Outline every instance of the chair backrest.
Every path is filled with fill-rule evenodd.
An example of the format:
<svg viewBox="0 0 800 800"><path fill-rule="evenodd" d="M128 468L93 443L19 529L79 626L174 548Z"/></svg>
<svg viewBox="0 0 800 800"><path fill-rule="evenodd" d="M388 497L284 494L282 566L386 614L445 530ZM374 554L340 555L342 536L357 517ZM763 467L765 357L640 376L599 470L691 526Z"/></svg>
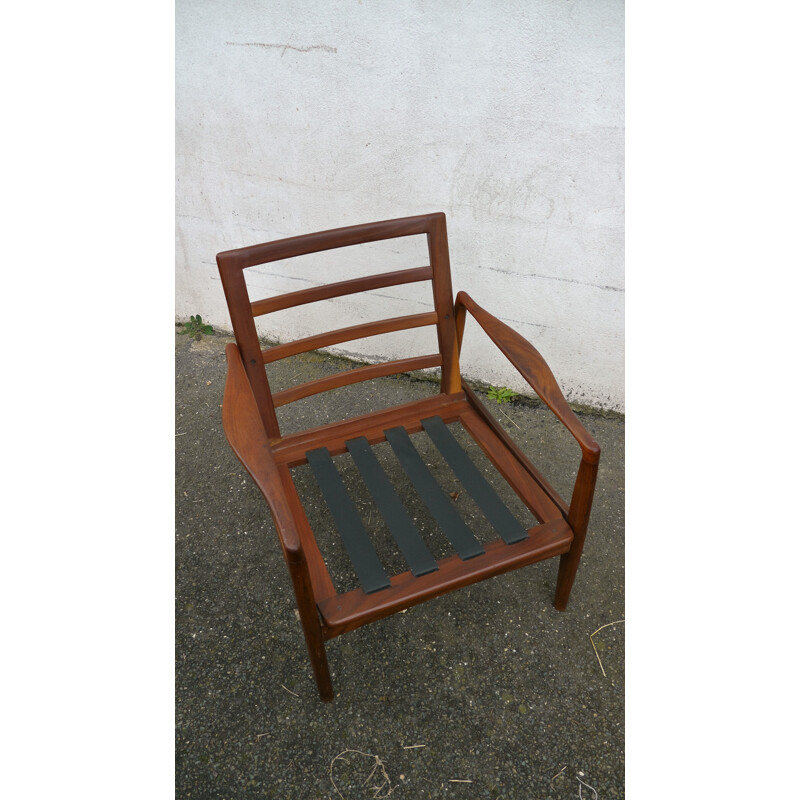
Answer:
<svg viewBox="0 0 800 800"><path fill-rule="evenodd" d="M278 438L281 434L274 408L316 393L381 376L431 367L441 367L441 392L454 393L461 389L445 216L442 212L418 216L370 223L298 236L219 253L217 261L234 331L246 372L268 436ZM251 302L243 270L258 265L337 248L426 233L430 265L330 283ZM262 350L255 325L255 317L313 302L389 286L429 280L433 283L434 311L364 323L307 337ZM439 350L436 354L400 359L350 370L295 386L272 395L264 365L297 354L369 336L418 327L436 324Z"/></svg>

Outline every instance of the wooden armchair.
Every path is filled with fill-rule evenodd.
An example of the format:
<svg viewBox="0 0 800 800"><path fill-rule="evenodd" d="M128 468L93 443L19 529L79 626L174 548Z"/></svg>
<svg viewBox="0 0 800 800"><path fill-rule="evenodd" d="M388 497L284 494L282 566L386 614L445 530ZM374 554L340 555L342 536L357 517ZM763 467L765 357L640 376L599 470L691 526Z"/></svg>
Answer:
<svg viewBox="0 0 800 800"><path fill-rule="evenodd" d="M291 577L303 630L321 698L332 701L333 691L324 645L327 640L455 589L554 556L560 557L555 598L556 609L565 610L580 559L592 503L600 449L569 407L544 359L527 341L460 291L453 304L445 215L437 213L335 229L222 252L216 257L237 342L227 346L228 373L223 402L223 423L228 442L268 502ZM473 391L460 381L459 356L467 311L580 444L582 456L570 504L566 504L487 411ZM253 266L324 250L426 233L430 265L328 284L251 302L243 271ZM261 350L254 320L259 315L338 296L417 281L432 281L434 311L350 326ZM282 436L274 409L307 396L369 379L429 367L442 368L439 395ZM264 364L296 354L355 339L425 325L436 325L439 352L352 369L271 393ZM309 463L360 583L360 588L337 593L293 481L292 468ZM409 570L388 576L331 457L347 453L352 457ZM409 436L425 431L496 533L497 539L481 545L424 463ZM456 552L436 562L393 483L372 452L372 446L387 440L407 478ZM539 523L527 530L516 518L450 432L455 423L461 424Z"/></svg>

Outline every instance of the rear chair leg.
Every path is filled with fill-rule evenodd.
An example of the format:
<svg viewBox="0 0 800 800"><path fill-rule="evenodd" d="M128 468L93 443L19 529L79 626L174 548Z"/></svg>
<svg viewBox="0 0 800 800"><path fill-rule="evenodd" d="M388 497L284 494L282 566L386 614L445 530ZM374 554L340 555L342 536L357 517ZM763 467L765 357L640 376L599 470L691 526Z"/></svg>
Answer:
<svg viewBox="0 0 800 800"><path fill-rule="evenodd" d="M320 697L325 703L333 700L334 695L325 648L323 635L315 600L311 588L307 564L303 561L296 564L289 563L301 623L305 637L312 668L315 676Z"/></svg>

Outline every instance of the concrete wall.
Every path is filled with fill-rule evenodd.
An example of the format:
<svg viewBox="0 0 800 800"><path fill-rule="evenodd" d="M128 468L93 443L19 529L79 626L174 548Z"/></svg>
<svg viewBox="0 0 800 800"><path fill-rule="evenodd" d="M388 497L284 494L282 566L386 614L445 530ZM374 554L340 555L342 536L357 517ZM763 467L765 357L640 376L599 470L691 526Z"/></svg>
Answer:
<svg viewBox="0 0 800 800"><path fill-rule="evenodd" d="M198 313L215 326L231 329L213 256L221 250L322 229L434 211L447 213L454 284L531 340L549 362L570 401L624 410L623 162L624 158L624 13L622 0L476 0L472 2L372 0L178 0L176 15L177 258L176 313L179 319ZM363 274L426 264L424 242L413 239L327 255L255 268L248 285L263 296ZM284 341L332 327L426 309L430 298L419 284L307 306L300 312L283 312L261 323L262 334ZM525 391L527 387L468 322L462 371L467 376ZM339 351L373 360L432 351L435 338L423 329L346 344Z"/></svg>

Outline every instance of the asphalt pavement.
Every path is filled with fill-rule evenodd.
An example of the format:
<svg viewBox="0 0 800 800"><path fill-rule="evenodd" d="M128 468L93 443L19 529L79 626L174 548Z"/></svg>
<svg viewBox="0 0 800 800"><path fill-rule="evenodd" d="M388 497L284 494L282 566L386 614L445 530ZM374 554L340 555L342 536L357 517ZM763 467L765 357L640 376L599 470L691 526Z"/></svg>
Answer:
<svg viewBox="0 0 800 800"><path fill-rule="evenodd" d="M559 613L552 605L558 561L553 559L468 587L329 641L327 651L336 695L332 704L319 701L289 579L267 505L227 444L220 419L226 368L224 346L232 337L217 334L196 340L176 332L176 798L309 798L324 799L386 798L622 798L624 792L624 416L583 410L578 415L603 450L588 538L568 609ZM509 403L484 402L567 501L579 459L579 448L545 407L525 397ZM400 375L325 393L278 409L279 421L286 432L436 393L434 382ZM308 465L294 471L311 522L328 544L325 556L336 585L352 589L347 557L338 550ZM269 365L273 391L334 372L347 363L315 352ZM469 523L476 513L450 477L461 515ZM354 498L365 516L370 513L367 496Z"/></svg>

